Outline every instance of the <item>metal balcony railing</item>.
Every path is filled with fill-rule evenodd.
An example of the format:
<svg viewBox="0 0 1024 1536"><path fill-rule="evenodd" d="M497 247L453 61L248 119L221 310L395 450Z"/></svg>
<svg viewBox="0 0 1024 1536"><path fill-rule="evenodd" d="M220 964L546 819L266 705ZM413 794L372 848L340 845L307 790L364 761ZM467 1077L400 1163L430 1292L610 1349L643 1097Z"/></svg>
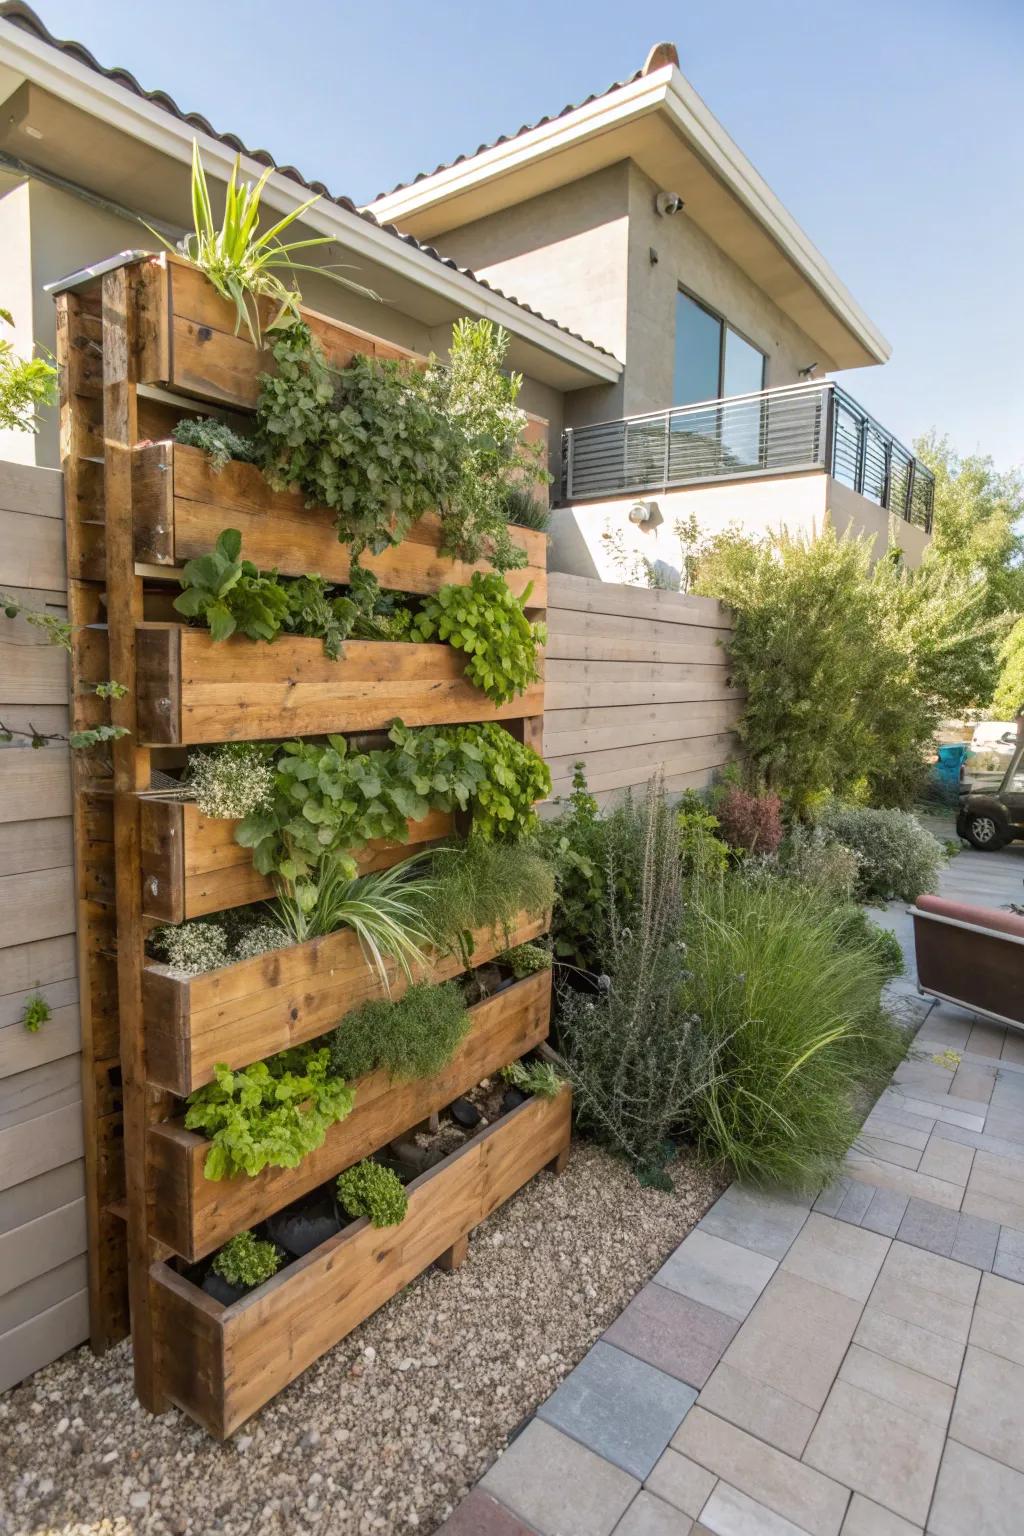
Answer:
<svg viewBox="0 0 1024 1536"><path fill-rule="evenodd" d="M880 506L931 532L935 482L931 471L833 381L814 382L674 408L667 411L564 430L562 441L562 498L569 500L627 495L712 482L764 477L814 469L826 472Z"/></svg>

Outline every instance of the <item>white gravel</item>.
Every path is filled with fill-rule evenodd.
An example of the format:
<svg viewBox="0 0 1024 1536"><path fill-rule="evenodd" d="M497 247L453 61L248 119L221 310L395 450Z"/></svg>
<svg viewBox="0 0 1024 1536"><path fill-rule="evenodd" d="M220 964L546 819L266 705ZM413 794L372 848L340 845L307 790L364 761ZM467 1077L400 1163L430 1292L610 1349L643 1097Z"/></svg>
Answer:
<svg viewBox="0 0 1024 1536"><path fill-rule="evenodd" d="M452 1276L430 1271L349 1336L222 1447L175 1410L157 1420L138 1408L132 1393L127 1343L96 1360L86 1348L76 1350L0 1399L0 1531L6 1536L264 1536L432 1532L488 1466L511 1433L575 1364L717 1197L727 1180L682 1160L672 1195L641 1188L622 1165L589 1144L578 1144L561 1179L542 1174L473 1234L467 1262Z"/></svg>

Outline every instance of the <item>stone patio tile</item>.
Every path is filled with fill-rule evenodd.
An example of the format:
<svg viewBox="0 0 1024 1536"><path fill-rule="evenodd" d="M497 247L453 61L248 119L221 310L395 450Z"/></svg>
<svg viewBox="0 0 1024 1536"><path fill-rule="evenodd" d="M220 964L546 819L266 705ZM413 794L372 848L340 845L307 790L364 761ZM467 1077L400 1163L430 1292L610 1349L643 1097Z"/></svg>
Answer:
<svg viewBox="0 0 1024 1536"><path fill-rule="evenodd" d="M646 1489L691 1517L699 1515L716 1483L716 1475L669 1446L658 1460L645 1483Z"/></svg>
<svg viewBox="0 0 1024 1536"><path fill-rule="evenodd" d="M995 1258L992 1266L993 1272L1010 1280L1024 1283L1024 1234L1005 1226L1000 1229Z"/></svg>
<svg viewBox="0 0 1024 1536"><path fill-rule="evenodd" d="M846 1193L837 1215L838 1219L855 1226L859 1225L870 1203L872 1193L871 1188L855 1179L849 1179Z"/></svg>
<svg viewBox="0 0 1024 1536"><path fill-rule="evenodd" d="M905 1280L898 1280L882 1275L870 1297L870 1307L884 1312L890 1316L925 1329L944 1338L962 1345L966 1343L972 1316L972 1305L958 1302Z"/></svg>
<svg viewBox="0 0 1024 1536"><path fill-rule="evenodd" d="M836 1215L850 1186L851 1181L839 1177L823 1189L817 1198L812 1209L825 1215Z"/></svg>
<svg viewBox="0 0 1024 1536"><path fill-rule="evenodd" d="M984 1129L987 1134L1010 1142L1024 1147L1024 1120L1017 1112L1005 1110L990 1105L986 1115Z"/></svg>
<svg viewBox="0 0 1024 1536"><path fill-rule="evenodd" d="M812 1212L781 1265L782 1271L796 1274L854 1300L865 1302L876 1280L889 1246L888 1239Z"/></svg>
<svg viewBox="0 0 1024 1536"><path fill-rule="evenodd" d="M887 1115L893 1109L925 1119L953 1124L979 1131L985 1129L985 1117L977 1112L977 1105L970 1111L965 1111L947 1103L940 1104L928 1101L920 1097L905 1094L896 1087L885 1090L878 1103L881 1112Z"/></svg>
<svg viewBox="0 0 1024 1536"><path fill-rule="evenodd" d="M733 1183L698 1224L700 1230L777 1260L782 1258L800 1230L808 1214L810 1202L791 1195L747 1189Z"/></svg>
<svg viewBox="0 0 1024 1536"><path fill-rule="evenodd" d="M1018 1143L984 1132L966 1130L960 1127L937 1123L934 1129L934 1134L941 1138L979 1149L989 1150L999 1154L1020 1156L1024 1149L1024 1143Z"/></svg>
<svg viewBox="0 0 1024 1536"><path fill-rule="evenodd" d="M947 1426L954 1399L954 1388L853 1343L843 1362L838 1379L910 1412L943 1429Z"/></svg>
<svg viewBox="0 0 1024 1536"><path fill-rule="evenodd" d="M776 1261L698 1229L691 1232L655 1275L654 1281L741 1321L745 1319L777 1268Z"/></svg>
<svg viewBox="0 0 1024 1536"><path fill-rule="evenodd" d="M781 1271L775 1275L750 1316L732 1342L723 1358L728 1364L815 1410L821 1408L860 1318L861 1303L792 1273Z"/></svg>
<svg viewBox="0 0 1024 1536"><path fill-rule="evenodd" d="M957 1097L985 1104L990 1100L995 1082L995 1070L974 1063L962 1061L953 1078L951 1090Z"/></svg>
<svg viewBox="0 0 1024 1536"><path fill-rule="evenodd" d="M1011 1318L997 1311L983 1309L980 1303L975 1310L968 1342L974 1346L1024 1366L1024 1320Z"/></svg>
<svg viewBox="0 0 1024 1536"><path fill-rule="evenodd" d="M632 1355L599 1340L536 1413L540 1419L572 1436L601 1456L642 1481L648 1475L698 1394L694 1389Z"/></svg>
<svg viewBox="0 0 1024 1536"><path fill-rule="evenodd" d="M910 1247L897 1240L890 1248L883 1265L882 1276L896 1280L904 1280L952 1300L972 1306L978 1294L980 1276L969 1267L942 1256L935 1255Z"/></svg>
<svg viewBox="0 0 1024 1536"><path fill-rule="evenodd" d="M618 1347L696 1388L703 1386L737 1330L737 1320L671 1289L652 1282L638 1293L603 1336L605 1342Z"/></svg>
<svg viewBox="0 0 1024 1536"><path fill-rule="evenodd" d="M999 1224L991 1220L968 1213L961 1213L956 1236L950 1257L957 1261L985 1270L990 1269L994 1260L999 1234Z"/></svg>
<svg viewBox="0 0 1024 1536"><path fill-rule="evenodd" d="M928 1200L955 1210L959 1209L963 1194L962 1187L921 1174L915 1170L900 1168L876 1158L853 1151L847 1154L843 1170L854 1178L877 1187L892 1189L909 1196Z"/></svg>
<svg viewBox="0 0 1024 1536"><path fill-rule="evenodd" d="M992 1107L1019 1112L1024 1110L1024 1082L1019 1073L1002 1070L998 1070L991 1100Z"/></svg>
<svg viewBox="0 0 1024 1536"><path fill-rule="evenodd" d="M957 1385L965 1346L886 1313L869 1302L854 1337L854 1342L883 1356L949 1385Z"/></svg>
<svg viewBox="0 0 1024 1536"><path fill-rule="evenodd" d="M908 1129L930 1134L935 1125L934 1118L910 1113L902 1108L902 1094L897 1097L893 1090L886 1090L876 1103L868 1119L883 1119L889 1124L896 1124Z"/></svg>
<svg viewBox="0 0 1024 1536"><path fill-rule="evenodd" d="M479 1487L497 1499L543 1536L609 1536L639 1489L639 1481L547 1423L535 1418L488 1471Z"/></svg>
<svg viewBox="0 0 1024 1536"><path fill-rule="evenodd" d="M953 1441L946 1444L928 1527L930 1536L1021 1536L1021 1512L1024 1507L1024 1477L1018 1472Z"/></svg>
<svg viewBox="0 0 1024 1536"><path fill-rule="evenodd" d="M886 1089L886 1095L903 1095L905 1108L909 1111L938 1119L948 1115L961 1115L971 1122L971 1128L981 1128L975 1122L985 1119L986 1109L975 1101L961 1098L950 1091L948 1077L944 1086L905 1088L895 1084ZM949 1123L960 1123L954 1119Z"/></svg>
<svg viewBox="0 0 1024 1536"><path fill-rule="evenodd" d="M1002 1178L1018 1187L1024 1179L1024 1152L1018 1149L1008 1153L1000 1153L987 1149L982 1149L976 1153L974 1171L979 1177L983 1175Z"/></svg>
<svg viewBox="0 0 1024 1536"><path fill-rule="evenodd" d="M803 1456L805 1462L908 1519L922 1525L927 1517L945 1439L944 1425L929 1422L895 1404L841 1380L834 1385Z"/></svg>
<svg viewBox="0 0 1024 1536"><path fill-rule="evenodd" d="M1024 1473L1024 1366L970 1344L967 1351L957 1391L950 1431L951 1438Z"/></svg>
<svg viewBox="0 0 1024 1536"><path fill-rule="evenodd" d="M923 1200L911 1197L897 1235L901 1242L926 1249L931 1252L947 1256L951 1254L959 1223L959 1213Z"/></svg>
<svg viewBox="0 0 1024 1536"><path fill-rule="evenodd" d="M614 1536L690 1536L693 1527L691 1518L647 1491L640 1491L614 1529Z"/></svg>
<svg viewBox="0 0 1024 1536"><path fill-rule="evenodd" d="M975 1149L941 1138L933 1133L919 1163L919 1171L955 1184L966 1186L975 1156Z"/></svg>
<svg viewBox="0 0 1024 1536"><path fill-rule="evenodd" d="M1004 1027L979 1019L971 1029L966 1048L973 1053L998 1059L1001 1054L1007 1031Z"/></svg>
<svg viewBox="0 0 1024 1536"><path fill-rule="evenodd" d="M917 1169L922 1155L921 1150L879 1136L862 1132L857 1138L854 1144L856 1150L868 1156L877 1158L900 1167Z"/></svg>
<svg viewBox="0 0 1024 1536"><path fill-rule="evenodd" d="M855 1492L853 1495L841 1536L923 1536L923 1528L910 1522Z"/></svg>
<svg viewBox="0 0 1024 1536"><path fill-rule="evenodd" d="M963 1050L966 1046L972 1027L970 1021L962 1015L941 1017L938 1010L934 1010L921 1028L928 1038L922 1038L919 1034L916 1044L923 1049L934 1049L938 1052L948 1049Z"/></svg>
<svg viewBox="0 0 1024 1536"><path fill-rule="evenodd" d="M794 1457L801 1456L816 1421L815 1410L722 1361L718 1366L698 1398L699 1405Z"/></svg>
<svg viewBox="0 0 1024 1536"><path fill-rule="evenodd" d="M994 1313L1008 1320L1024 1325L1024 1286L993 1274L982 1275L976 1302L976 1310Z"/></svg>
<svg viewBox="0 0 1024 1536"><path fill-rule="evenodd" d="M721 1480L702 1514L702 1526L714 1536L804 1536L803 1529Z"/></svg>
<svg viewBox="0 0 1024 1536"><path fill-rule="evenodd" d="M521 1520L478 1487L470 1492L440 1528L435 1536L533 1536L533 1529L523 1524Z"/></svg>
<svg viewBox="0 0 1024 1536"><path fill-rule="evenodd" d="M915 1126L907 1126L878 1112L873 1112L864 1123L861 1140L864 1134L881 1138L923 1152L928 1143L930 1132Z"/></svg>
<svg viewBox="0 0 1024 1536"><path fill-rule="evenodd" d="M1024 1201L1004 1198L989 1191L984 1191L978 1187L969 1186L963 1198L963 1211L967 1214L997 1223L1004 1228L1009 1228L1019 1233L1024 1233Z"/></svg>
<svg viewBox="0 0 1024 1536"><path fill-rule="evenodd" d="M1024 1033L1017 1030L1008 1029L1001 1054L1001 1063L1011 1063L1024 1065Z"/></svg>
<svg viewBox="0 0 1024 1536"><path fill-rule="evenodd" d="M895 1237L909 1202L909 1197L893 1190L875 1190L861 1222L862 1227L888 1237Z"/></svg>
<svg viewBox="0 0 1024 1536"><path fill-rule="evenodd" d="M811 1536L838 1536L848 1500L848 1490L823 1474L770 1447L699 1407L692 1409L672 1442L674 1447L778 1515L788 1519Z"/></svg>

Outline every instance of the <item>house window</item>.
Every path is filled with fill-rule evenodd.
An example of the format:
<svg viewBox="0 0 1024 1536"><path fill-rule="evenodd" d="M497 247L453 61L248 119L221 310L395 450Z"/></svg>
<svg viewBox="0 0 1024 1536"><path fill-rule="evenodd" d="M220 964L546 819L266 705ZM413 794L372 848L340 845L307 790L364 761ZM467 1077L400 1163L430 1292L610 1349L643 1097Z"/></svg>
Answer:
<svg viewBox="0 0 1024 1536"><path fill-rule="evenodd" d="M765 355L747 341L722 318L679 289L677 294L676 313L675 368L673 405L684 405L759 391L764 387Z"/></svg>

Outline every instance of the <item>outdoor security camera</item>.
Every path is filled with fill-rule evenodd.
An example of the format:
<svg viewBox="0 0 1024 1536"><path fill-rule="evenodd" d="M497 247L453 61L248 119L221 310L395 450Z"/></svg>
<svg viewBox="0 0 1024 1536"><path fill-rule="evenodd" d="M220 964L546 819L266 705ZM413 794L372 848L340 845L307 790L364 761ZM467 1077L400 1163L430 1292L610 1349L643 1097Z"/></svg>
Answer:
<svg viewBox="0 0 1024 1536"><path fill-rule="evenodd" d="M656 212L661 216L670 217L682 211L685 205L682 197L677 194L662 191L657 194L655 201Z"/></svg>

